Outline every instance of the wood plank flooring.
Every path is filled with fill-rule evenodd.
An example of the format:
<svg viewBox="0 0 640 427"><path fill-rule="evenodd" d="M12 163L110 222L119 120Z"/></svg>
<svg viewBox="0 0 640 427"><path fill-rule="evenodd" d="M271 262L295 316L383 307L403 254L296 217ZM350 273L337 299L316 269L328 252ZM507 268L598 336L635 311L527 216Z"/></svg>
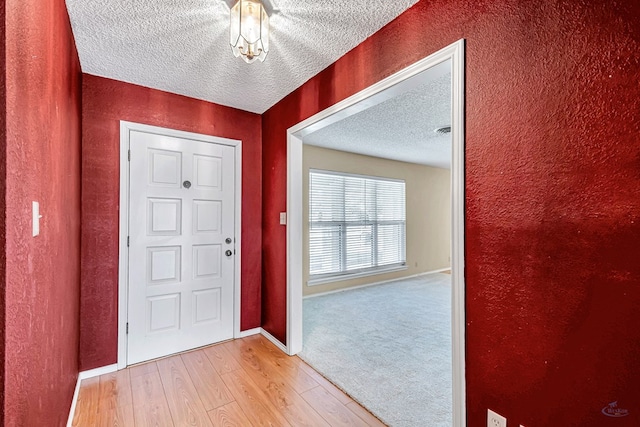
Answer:
<svg viewBox="0 0 640 427"><path fill-rule="evenodd" d="M172 427L193 426L255 427L268 426L279 427L294 426L384 426L384 424L296 356L288 357L264 337L257 335L227 342L172 356L82 381L72 426Z"/></svg>

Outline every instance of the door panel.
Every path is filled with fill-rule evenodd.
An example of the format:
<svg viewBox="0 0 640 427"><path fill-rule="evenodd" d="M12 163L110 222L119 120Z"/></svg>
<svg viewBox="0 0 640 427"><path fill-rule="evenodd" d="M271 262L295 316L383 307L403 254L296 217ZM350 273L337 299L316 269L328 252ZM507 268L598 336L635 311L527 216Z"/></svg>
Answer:
<svg viewBox="0 0 640 427"><path fill-rule="evenodd" d="M220 233L222 224L221 225L222 217L221 219L222 205L219 201L205 200L194 200L192 209L194 218L193 219L194 228L193 230L194 234L211 232L212 233Z"/></svg>
<svg viewBox="0 0 640 427"><path fill-rule="evenodd" d="M148 247L147 250L148 255L147 260L147 265L148 269L147 274L148 279L147 284L152 285L163 283L179 283L181 280L181 246L162 246L160 247Z"/></svg>
<svg viewBox="0 0 640 427"><path fill-rule="evenodd" d="M179 236L181 233L181 224L182 202L180 199L174 199L148 198L148 215L149 221L147 222L148 234L158 236Z"/></svg>
<svg viewBox="0 0 640 427"><path fill-rule="evenodd" d="M149 166L149 184L166 187L180 188L181 184L180 177L181 179L182 153L165 150L157 150L149 149L148 153L150 165Z"/></svg>
<svg viewBox="0 0 640 427"><path fill-rule="evenodd" d="M130 162L129 231L130 237L128 287L128 365L228 339L233 337L234 267L235 259L234 238L235 222L235 153L233 147L136 131L130 131Z"/></svg>

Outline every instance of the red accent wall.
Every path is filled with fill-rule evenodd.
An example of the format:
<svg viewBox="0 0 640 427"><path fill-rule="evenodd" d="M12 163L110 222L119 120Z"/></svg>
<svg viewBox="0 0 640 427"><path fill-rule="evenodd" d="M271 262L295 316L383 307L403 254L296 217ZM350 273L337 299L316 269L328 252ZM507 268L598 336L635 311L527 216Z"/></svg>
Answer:
<svg viewBox="0 0 640 427"><path fill-rule="evenodd" d="M640 307L640 82L640 3L604 1L492 1L438 0L422 1L263 114L263 327L284 341L286 321L285 229L278 224L278 212L286 210L286 129L291 126L460 38L466 38L466 373L468 426L485 426L487 407L507 416L510 425L541 426L640 426L640 322L636 308ZM625 418L609 418L601 410L614 401L629 413Z"/></svg>
<svg viewBox="0 0 640 427"><path fill-rule="evenodd" d="M6 44L6 144L1 146L6 163L6 175L2 174L5 228L6 267L2 289L5 306L3 314L4 346L4 379L3 426L60 426L66 423L78 372L80 273L80 218L81 72L64 0L9 0L3 2L7 18L2 20ZM32 201L39 201L42 216L40 235L32 238Z"/></svg>
<svg viewBox="0 0 640 427"><path fill-rule="evenodd" d="M120 120L128 121L229 138L242 140L242 267L241 330L260 327L261 311L261 241L262 177L261 116L256 114L135 85L85 74L83 80L82 224L82 280L80 368L84 370L117 363L117 329L119 206L119 166Z"/></svg>
<svg viewBox="0 0 640 427"><path fill-rule="evenodd" d="M5 54L6 48L5 28L0 29L0 219L0 326L4 326L5 324L5 300L6 278L6 226L5 222L6 214L6 145L7 141L6 136L6 116L7 112L6 107L6 58ZM5 353L5 327L0 327L0 421L0 425L4 425L5 381L4 369ZM5 23L5 13L6 1L0 2L0 22Z"/></svg>

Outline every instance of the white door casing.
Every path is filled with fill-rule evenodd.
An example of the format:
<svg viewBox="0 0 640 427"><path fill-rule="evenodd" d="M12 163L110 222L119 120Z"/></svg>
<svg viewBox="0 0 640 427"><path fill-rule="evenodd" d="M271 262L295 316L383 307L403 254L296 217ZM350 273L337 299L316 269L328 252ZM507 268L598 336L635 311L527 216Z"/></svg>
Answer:
<svg viewBox="0 0 640 427"><path fill-rule="evenodd" d="M127 349L119 348L119 368L128 365L232 338L239 334L239 257L238 173L236 173L238 144L228 144L229 140L122 122L129 148L127 215L128 244L125 262L126 275L120 272L120 310L126 312L125 339L118 342ZM123 297L123 277L127 291ZM121 240L123 228L121 211Z"/></svg>

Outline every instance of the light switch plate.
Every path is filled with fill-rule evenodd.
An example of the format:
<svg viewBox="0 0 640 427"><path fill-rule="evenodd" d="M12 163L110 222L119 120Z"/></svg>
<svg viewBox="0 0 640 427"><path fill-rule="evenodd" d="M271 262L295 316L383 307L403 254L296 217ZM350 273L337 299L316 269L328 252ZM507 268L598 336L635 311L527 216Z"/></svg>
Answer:
<svg viewBox="0 0 640 427"><path fill-rule="evenodd" d="M33 200L32 205L32 236L34 237L39 235L40 229L39 223L41 217L39 213L39 203Z"/></svg>
<svg viewBox="0 0 640 427"><path fill-rule="evenodd" d="M280 225L286 225L287 223L287 216L286 212L281 212L280 215Z"/></svg>

